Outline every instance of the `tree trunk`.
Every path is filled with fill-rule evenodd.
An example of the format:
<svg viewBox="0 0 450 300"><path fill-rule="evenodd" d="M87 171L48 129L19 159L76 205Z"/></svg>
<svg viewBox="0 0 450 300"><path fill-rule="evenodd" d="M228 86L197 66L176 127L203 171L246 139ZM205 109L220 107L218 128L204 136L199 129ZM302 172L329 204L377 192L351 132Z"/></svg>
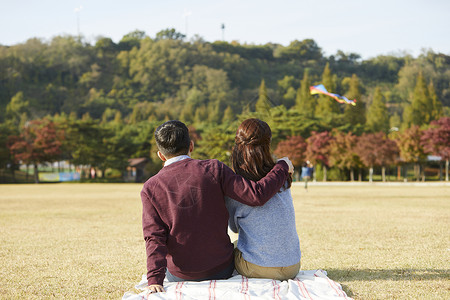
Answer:
<svg viewBox="0 0 450 300"><path fill-rule="evenodd" d="M420 167L418 163L415 163L414 166L414 171L417 183L418 182L420 181Z"/></svg>
<svg viewBox="0 0 450 300"><path fill-rule="evenodd" d="M422 182L425 182L425 166L421 165L420 164L421 176Z"/></svg>
<svg viewBox="0 0 450 300"><path fill-rule="evenodd" d="M11 172L13 182L16 183L15 172L14 164L11 164L10 170Z"/></svg>
<svg viewBox="0 0 450 300"><path fill-rule="evenodd" d="M327 168L324 164L323 169L323 181L326 182L327 180Z"/></svg>
<svg viewBox="0 0 450 300"><path fill-rule="evenodd" d="M445 181L449 181L449 159L446 160L445 169L446 174L445 177Z"/></svg>
<svg viewBox="0 0 450 300"><path fill-rule="evenodd" d="M382 181L385 182L386 182L386 169L383 165L382 167Z"/></svg>
<svg viewBox="0 0 450 300"><path fill-rule="evenodd" d="M373 167L370 167L369 170L369 182L373 182Z"/></svg>
<svg viewBox="0 0 450 300"><path fill-rule="evenodd" d="M37 163L34 163L34 177L35 183L39 183L38 168L38 167Z"/></svg>
<svg viewBox="0 0 450 300"><path fill-rule="evenodd" d="M362 180L362 170L363 169L359 168L358 173L358 181L361 182Z"/></svg>
<svg viewBox="0 0 450 300"><path fill-rule="evenodd" d="M351 182L354 182L354 171L352 167L350 170L350 176Z"/></svg>
<svg viewBox="0 0 450 300"><path fill-rule="evenodd" d="M397 167L397 180L400 181L401 179L401 167L399 164Z"/></svg>

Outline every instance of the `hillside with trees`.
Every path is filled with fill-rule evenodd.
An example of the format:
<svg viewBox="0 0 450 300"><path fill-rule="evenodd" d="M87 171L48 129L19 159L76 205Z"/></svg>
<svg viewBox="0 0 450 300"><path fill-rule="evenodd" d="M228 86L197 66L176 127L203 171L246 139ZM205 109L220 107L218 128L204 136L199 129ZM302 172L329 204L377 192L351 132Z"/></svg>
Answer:
<svg viewBox="0 0 450 300"><path fill-rule="evenodd" d="M64 160L73 165L97 169L104 177L109 169L121 173L127 169L129 158L148 157L151 162L147 168L148 176L161 168L152 136L156 127L166 120L179 119L188 124L196 144L195 158L217 158L227 163L234 140L234 132L242 118L257 117L267 121L273 130L273 149L299 160L308 159L320 165L316 168L317 176L340 180L360 178L370 170L370 181L374 168L383 168L383 180L386 167L413 163L417 180L425 175L423 165L427 155L434 154L444 159L448 170L450 98L450 56L428 50L417 57L406 55L382 55L364 60L356 53L339 52L327 57L313 39L294 40L287 46L276 44L252 45L221 41L209 42L197 37L189 40L173 29L166 29L151 37L139 30L127 34L117 43L106 37L99 38L92 44L74 36L58 36L47 42L36 38L13 46L0 46L0 167L2 174L13 174L20 164L34 166ZM328 90L356 100L356 106L340 104L329 97L309 95L309 86L323 83ZM381 146L376 150L387 153L385 159L364 155L373 139Z"/></svg>

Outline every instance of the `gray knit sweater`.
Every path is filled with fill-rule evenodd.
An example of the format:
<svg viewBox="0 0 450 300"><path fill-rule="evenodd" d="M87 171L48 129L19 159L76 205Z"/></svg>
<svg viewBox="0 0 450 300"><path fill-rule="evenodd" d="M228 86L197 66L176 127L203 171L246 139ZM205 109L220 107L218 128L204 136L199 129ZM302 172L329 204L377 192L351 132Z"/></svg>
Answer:
<svg viewBox="0 0 450 300"><path fill-rule="evenodd" d="M284 267L296 264L300 261L301 256L300 245L295 222L295 213L290 189L286 189L278 193L269 200L264 206L258 207L251 207L226 197L226 206L230 214L229 221L229 227L234 232L239 232L239 237L237 247L242 253L245 260L254 264L265 267Z"/></svg>

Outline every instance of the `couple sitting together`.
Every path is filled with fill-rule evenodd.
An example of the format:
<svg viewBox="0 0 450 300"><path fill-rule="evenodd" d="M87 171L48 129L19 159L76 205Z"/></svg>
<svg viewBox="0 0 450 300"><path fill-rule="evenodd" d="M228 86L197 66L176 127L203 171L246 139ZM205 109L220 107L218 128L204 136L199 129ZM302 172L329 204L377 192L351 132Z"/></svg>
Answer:
<svg viewBox="0 0 450 300"><path fill-rule="evenodd" d="M181 121L169 121L156 128L155 135L159 158L164 162L164 167L144 184L141 194L143 209L142 223L147 255L147 276L148 282L147 293L164 292L163 282L165 277L169 282L184 281L198 281L230 278L235 268L239 274L249 277L283 280L294 278L299 273L301 253L295 222L295 214L290 189L293 167L289 158L283 158L275 162L270 152L271 136L270 126L258 119L247 119L238 127L231 157L232 169L217 160L196 160L189 157L195 146L189 136L188 128ZM235 232L240 233L236 249L231 242L227 230L228 226Z"/></svg>

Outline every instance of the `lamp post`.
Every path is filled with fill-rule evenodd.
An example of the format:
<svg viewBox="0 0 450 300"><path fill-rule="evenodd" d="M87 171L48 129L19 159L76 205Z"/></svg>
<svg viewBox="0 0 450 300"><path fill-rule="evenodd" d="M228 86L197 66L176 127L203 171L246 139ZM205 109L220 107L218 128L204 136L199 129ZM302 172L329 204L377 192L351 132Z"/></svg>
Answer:
<svg viewBox="0 0 450 300"><path fill-rule="evenodd" d="M76 12L77 20L77 32L79 42L81 40L80 29L80 11L81 11L83 7L81 6L79 7L74 9L75 14Z"/></svg>
<svg viewBox="0 0 450 300"><path fill-rule="evenodd" d="M223 23L221 24L222 34L222 41L224 41L224 36L225 28L225 24Z"/></svg>

